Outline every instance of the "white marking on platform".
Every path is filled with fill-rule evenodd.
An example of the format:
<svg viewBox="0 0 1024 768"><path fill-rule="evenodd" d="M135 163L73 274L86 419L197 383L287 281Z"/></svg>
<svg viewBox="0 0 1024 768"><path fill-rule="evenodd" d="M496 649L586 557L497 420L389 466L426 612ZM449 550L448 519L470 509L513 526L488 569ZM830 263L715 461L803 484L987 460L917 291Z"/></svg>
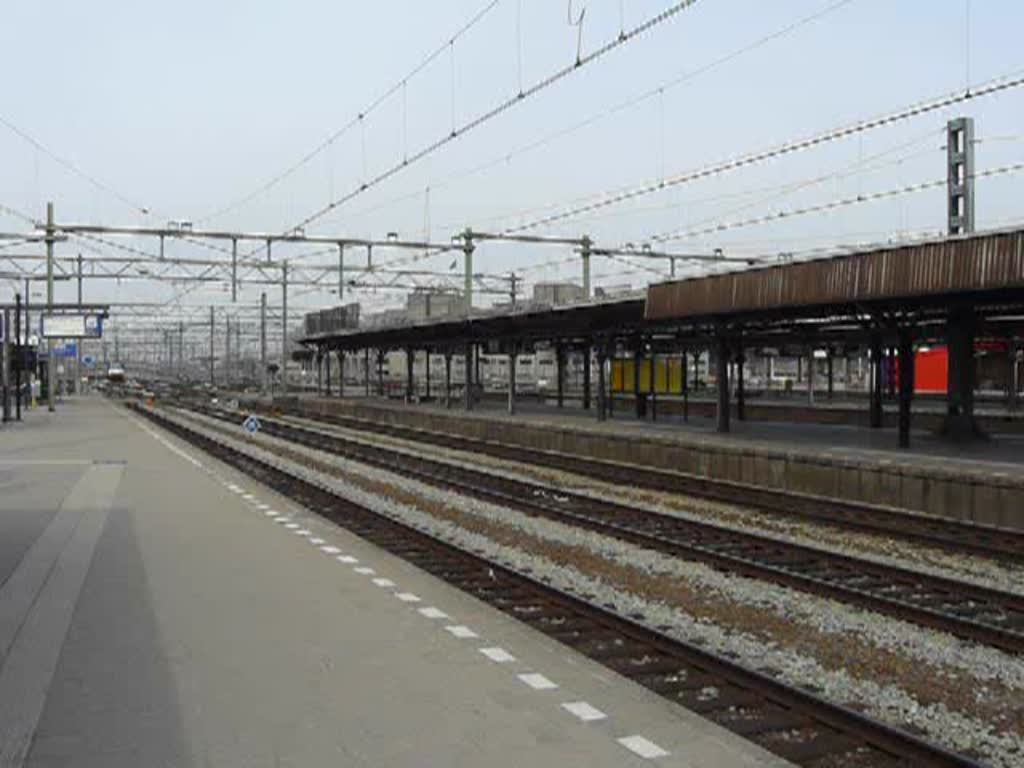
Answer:
<svg viewBox="0 0 1024 768"><path fill-rule="evenodd" d="M558 687L555 683L541 674L537 673L527 673L516 676L525 684L536 690L545 690L554 689Z"/></svg>
<svg viewBox="0 0 1024 768"><path fill-rule="evenodd" d="M457 638L464 639L476 638L480 636L471 629L463 625L445 626L446 631L447 631Z"/></svg>
<svg viewBox="0 0 1024 768"><path fill-rule="evenodd" d="M587 722L605 719L607 715L583 700L579 702L568 702L560 705L565 709L582 721Z"/></svg>
<svg viewBox="0 0 1024 768"><path fill-rule="evenodd" d="M304 536L308 536L311 535L311 531L307 530L309 529L302 529L294 531L296 535Z"/></svg>
<svg viewBox="0 0 1024 768"><path fill-rule="evenodd" d="M403 593L396 593L395 596L398 599L402 601L411 603L420 602L421 598L414 594L405 592Z"/></svg>
<svg viewBox="0 0 1024 768"><path fill-rule="evenodd" d="M289 529L297 529L301 526L293 522L289 522L285 524L285 527Z"/></svg>
<svg viewBox="0 0 1024 768"><path fill-rule="evenodd" d="M617 739L618 743L641 757L648 759L653 759L668 756L669 752L645 738L639 735L634 735Z"/></svg>
<svg viewBox="0 0 1024 768"><path fill-rule="evenodd" d="M246 493L242 495L242 499L249 501L255 501L255 497L252 494Z"/></svg>
<svg viewBox="0 0 1024 768"><path fill-rule="evenodd" d="M352 556L348 555L340 555L335 559L342 563L348 564L359 563L358 559Z"/></svg>
<svg viewBox="0 0 1024 768"><path fill-rule="evenodd" d="M489 648L480 648L480 652L491 660L497 663L506 663L515 661L515 657L501 647L491 647Z"/></svg>
<svg viewBox="0 0 1024 768"><path fill-rule="evenodd" d="M269 510L270 506L262 502L257 505L259 509L264 510Z"/></svg>
<svg viewBox="0 0 1024 768"><path fill-rule="evenodd" d="M325 540L321 538L314 537L309 540L312 545L318 546L324 544Z"/></svg>
<svg viewBox="0 0 1024 768"><path fill-rule="evenodd" d="M244 489L234 484L229 484L228 487L229 489L238 494L244 493Z"/></svg>
<svg viewBox="0 0 1024 768"><path fill-rule="evenodd" d="M375 569L365 566L364 566L354 568L353 571L362 575L371 575L375 573Z"/></svg>
<svg viewBox="0 0 1024 768"><path fill-rule="evenodd" d="M320 548L324 553L332 555L338 554L341 551L337 546L327 545Z"/></svg>
<svg viewBox="0 0 1024 768"><path fill-rule="evenodd" d="M426 607L418 609L418 612L425 617L431 619L445 619L450 617L446 613L435 607Z"/></svg>
<svg viewBox="0 0 1024 768"><path fill-rule="evenodd" d="M373 578L373 583L378 586L383 588L385 587L389 588L395 586L395 584L392 580L385 578Z"/></svg>
<svg viewBox="0 0 1024 768"><path fill-rule="evenodd" d="M275 510L269 508L265 511L265 515L269 517L277 517L279 513Z"/></svg>

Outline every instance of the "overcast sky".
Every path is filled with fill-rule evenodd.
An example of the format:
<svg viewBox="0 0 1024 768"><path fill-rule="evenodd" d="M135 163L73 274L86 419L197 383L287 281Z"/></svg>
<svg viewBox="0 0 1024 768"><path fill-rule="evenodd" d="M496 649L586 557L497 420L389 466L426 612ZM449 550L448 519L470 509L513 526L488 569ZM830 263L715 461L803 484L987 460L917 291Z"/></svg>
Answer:
<svg viewBox="0 0 1024 768"><path fill-rule="evenodd" d="M4 30L1 116L108 188L98 188L0 124L0 204L41 219L47 199L55 201L58 221L161 225L173 218L213 227L279 232L451 130L543 77L576 58L577 36L563 0L500 0L453 48L444 53L366 119L271 190L217 217L210 215L245 197L345 125L487 4L487 0L255 1L148 3L125 0L7 0L1 15ZM307 227L307 233L383 237L387 232L445 242L466 225L497 230L604 192L642 184L819 132L1023 70L1024 4L1010 0L778 0L699 0L671 20L529 99ZM643 197L538 232L591 236L602 245L638 243L659 232L700 229L944 178L943 127L947 118L968 113L977 120L979 170L1024 160L1024 89L1016 89L855 138ZM944 227L944 193L940 188L872 203L684 238L666 248L770 254L939 231ZM670 0L575 0L571 13L586 9L581 35L584 54L673 4ZM476 267L487 272L524 271L529 281L578 276L567 248L482 246ZM1005 225L1020 218L1021 174L1008 174L978 182L978 226ZM596 262L597 284L638 286L657 275L616 262ZM171 289L128 283L87 285L87 299L168 296ZM187 300L202 304L224 300L224 285L195 290ZM628 108L606 112L689 73L694 76ZM309 293L294 297L295 306L326 306L337 297ZM373 306L396 305L400 294L353 294ZM22 231L26 224L0 211L0 231ZM452 257L440 256L416 266L447 271ZM90 245L74 242L58 245L60 253L93 252ZM827 8L820 16L770 40L765 38ZM176 242L175 255L210 255ZM261 289L243 286L243 300L253 300ZM277 256L293 256L303 249L281 246ZM561 133L530 152L522 148Z"/></svg>

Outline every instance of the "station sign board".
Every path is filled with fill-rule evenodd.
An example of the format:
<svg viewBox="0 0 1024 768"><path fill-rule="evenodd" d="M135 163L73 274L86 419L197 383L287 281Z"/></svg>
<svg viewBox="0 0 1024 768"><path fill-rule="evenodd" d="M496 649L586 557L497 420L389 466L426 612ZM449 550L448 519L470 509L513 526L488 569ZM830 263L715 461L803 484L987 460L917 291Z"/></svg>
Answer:
<svg viewBox="0 0 1024 768"><path fill-rule="evenodd" d="M99 338L102 334L102 318L94 314L83 314L79 315L67 314L53 315L42 315L41 334L44 338Z"/></svg>

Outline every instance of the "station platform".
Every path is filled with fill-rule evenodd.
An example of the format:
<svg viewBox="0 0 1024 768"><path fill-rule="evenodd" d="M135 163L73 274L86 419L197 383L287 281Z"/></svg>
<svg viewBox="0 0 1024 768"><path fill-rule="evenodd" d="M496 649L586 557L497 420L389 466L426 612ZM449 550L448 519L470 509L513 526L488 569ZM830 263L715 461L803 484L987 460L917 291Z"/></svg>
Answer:
<svg viewBox="0 0 1024 768"><path fill-rule="evenodd" d="M617 675L338 528L99 397L70 398L53 414L35 410L0 435L0 766L375 766L706 766L782 766L782 761ZM271 510L286 514L300 527L291 530L268 516Z"/></svg>
<svg viewBox="0 0 1024 768"><path fill-rule="evenodd" d="M747 421L733 421L730 434L717 434L713 419L694 415L685 423L676 415L652 421L636 419L632 408L616 410L608 421L598 422L593 412L569 405L559 410L553 403L519 402L513 416L493 400L485 400L468 412L455 402L450 409L437 402L410 404L382 398L345 398L304 395L276 401L286 405L297 405L310 414L335 412L473 437L650 466L717 478L874 503L997 526L1024 528L1024 435L1008 434L965 445L951 444L922 429L914 432L912 449L899 450L894 432L846 425Z"/></svg>

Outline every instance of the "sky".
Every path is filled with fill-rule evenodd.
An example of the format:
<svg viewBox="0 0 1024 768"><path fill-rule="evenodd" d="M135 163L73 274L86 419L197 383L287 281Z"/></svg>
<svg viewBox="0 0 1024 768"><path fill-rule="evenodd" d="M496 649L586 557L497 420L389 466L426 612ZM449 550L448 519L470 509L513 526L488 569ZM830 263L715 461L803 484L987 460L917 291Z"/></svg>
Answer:
<svg viewBox="0 0 1024 768"><path fill-rule="evenodd" d="M59 222L160 226L184 218L201 227L280 232L540 80L669 7L671 0L473 0L337 0L142 3L125 0L6 0L0 18L5 27L0 132L0 205L40 220L50 199ZM498 232L614 191L643 186L1014 74L1024 73L1018 33L1024 28L1024 4L1007 0L777 0L698 0L675 16L454 140L306 226L307 234L382 238L389 234L444 243L466 227ZM945 120L964 114L976 119L978 170L1003 168L1024 161L1024 87L815 148L648 194L530 232L575 237L588 234L602 247L644 242L660 233L688 234L660 245L681 252L805 256L837 246L941 233L946 224L942 187L762 223L769 216L945 178ZM486 244L477 251L475 268L494 275L515 271L528 281L579 279L579 264L569 247ZM1012 225L1021 219L1022 173L1007 173L977 181L978 228ZM636 287L666 277L661 262L599 260L594 265L595 285ZM181 287L136 281L86 283L86 300L170 299ZM369 309L400 306L402 293L358 291L346 296ZM263 194L251 194L351 122L355 125ZM204 306L231 298L219 282L190 290L181 301ZM296 311L333 305L337 295L296 289L289 299ZM62 255L101 252L105 246L74 240L56 246ZM313 263L308 247L281 245L273 256ZM447 254L414 263L416 268L448 272L453 258ZM171 255L209 258L212 253L179 242L167 245ZM24 231L29 225L0 207L0 231ZM252 303L265 288L243 284L239 300ZM374 100L404 79L393 95L358 120ZM467 21L489 7L471 29L444 46ZM406 76L439 46L444 50L411 78ZM57 300L73 297L72 284L57 284ZM153 241L120 241L153 253ZM71 162L79 174L52 159L51 153ZM14 287L0 280L1 301ZM409 255L380 253L381 261Z"/></svg>

